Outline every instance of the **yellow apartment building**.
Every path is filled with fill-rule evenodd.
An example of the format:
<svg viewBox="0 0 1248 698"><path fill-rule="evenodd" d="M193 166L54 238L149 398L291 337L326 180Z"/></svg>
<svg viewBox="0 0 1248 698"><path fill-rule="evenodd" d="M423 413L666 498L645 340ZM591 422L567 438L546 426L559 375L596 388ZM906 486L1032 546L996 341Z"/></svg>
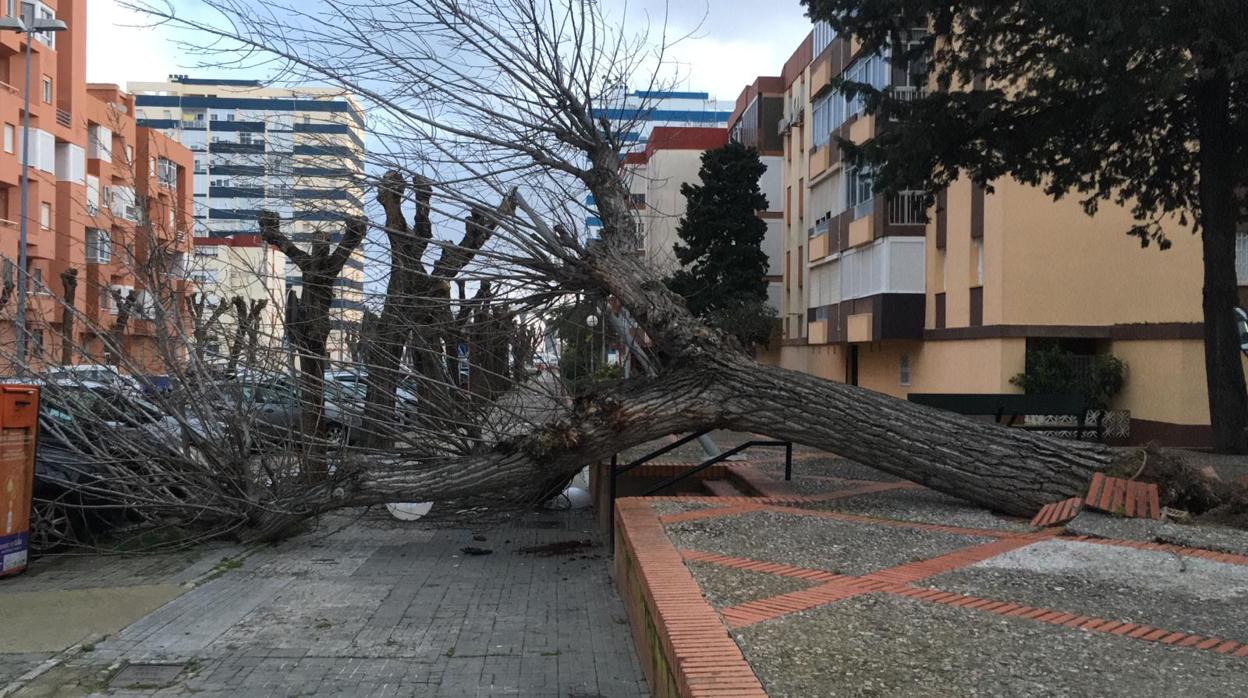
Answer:
<svg viewBox="0 0 1248 698"><path fill-rule="evenodd" d="M1111 354L1128 363L1126 385L1110 408L1129 412L1117 440L1202 447L1210 441L1201 326L1201 250L1199 238L1177 226L1167 231L1174 244L1167 252L1140 248L1138 240L1125 234L1133 220L1124 208L1106 204L1090 218L1073 198L1055 202L1041 191L1009 179L993 181L990 192L963 179L952 184L930 207L921 192L905 192L889 197L874 195L869 175L842 162L834 134L861 144L876 135L882 125L830 85L836 75L892 90L897 96L920 95L928 88L926 76L883 55L865 54L856 42L819 23L783 67L785 109L780 128L783 137L785 209L781 365L901 397L914 393L1019 393L1009 380L1024 371L1027 347L1053 341L1078 355Z"/></svg>

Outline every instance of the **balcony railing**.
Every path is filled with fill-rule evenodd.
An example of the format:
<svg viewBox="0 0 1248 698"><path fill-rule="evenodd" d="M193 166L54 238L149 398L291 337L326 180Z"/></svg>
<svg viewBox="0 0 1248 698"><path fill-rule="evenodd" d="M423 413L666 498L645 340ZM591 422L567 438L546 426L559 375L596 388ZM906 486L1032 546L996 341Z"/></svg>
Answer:
<svg viewBox="0 0 1248 698"><path fill-rule="evenodd" d="M889 199L889 217L888 222L893 225L925 225L927 221L926 211L930 202L926 192L919 190L900 191Z"/></svg>
<svg viewBox="0 0 1248 698"><path fill-rule="evenodd" d="M909 102L926 97L928 92L926 87L908 86L894 86L890 88L890 96L897 101Z"/></svg>

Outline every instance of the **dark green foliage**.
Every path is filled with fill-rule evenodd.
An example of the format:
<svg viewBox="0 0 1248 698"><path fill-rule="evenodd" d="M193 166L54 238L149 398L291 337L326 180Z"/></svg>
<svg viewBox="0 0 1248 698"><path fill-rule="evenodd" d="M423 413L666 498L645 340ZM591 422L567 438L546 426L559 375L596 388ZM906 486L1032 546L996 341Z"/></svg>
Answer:
<svg viewBox="0 0 1248 698"><path fill-rule="evenodd" d="M1244 112L1248 97L1248 33L1243 26L1244 3L1234 0L1053 0L1049 2L898 0L802 0L814 18L826 19L842 34L856 35L872 50L908 27L923 27L931 16L935 29L912 55L929 56L938 87L924 99L900 103L862 84L845 84L867 96L868 109L903 118L863 148L841 143L852 154L880 164L876 184L890 190L925 186L936 192L963 171L981 182L1008 175L1058 196L1076 192L1089 212L1106 199L1129 205L1141 223L1131 231L1146 245L1151 241L1169 245L1158 225L1165 215L1199 213L1197 97L1199 83L1221 70L1232 90L1224 104L1238 137L1232 145L1236 182L1248 182L1248 144ZM936 41L956 26L961 30L960 42ZM978 78L980 89L964 89Z"/></svg>
<svg viewBox="0 0 1248 698"><path fill-rule="evenodd" d="M768 203L759 186L759 179L766 169L756 149L733 141L723 147L703 153L699 184L683 184L680 191L687 199L687 211L676 229L680 240L673 248L682 267L669 281L669 287L684 297L691 312L735 336L748 346L765 343L770 336L776 313L766 305L768 260L761 247L768 226L756 213L767 209Z"/></svg>
<svg viewBox="0 0 1248 698"><path fill-rule="evenodd" d="M1101 354L1090 356L1079 356L1055 345L1026 352L1026 371L1013 377L1009 382L1031 394L1053 394L1076 393L1086 396L1090 409L1107 409L1112 398L1121 391L1125 384L1127 366L1125 362L1111 355Z"/></svg>
<svg viewBox="0 0 1248 698"><path fill-rule="evenodd" d="M936 87L925 98L904 101L862 84L840 83L842 89L862 95L867 109L889 125L872 141L860 146L837 139L849 159L875 165L877 191L923 188L934 194L961 175L985 184L1007 175L1056 197L1076 196L1090 214L1105 200L1125 205L1136 219L1128 231L1145 246L1170 247L1162 222L1174 222L1200 233L1205 265L1203 303L1206 374L1215 447L1222 451L1248 452L1248 398L1231 314L1238 301L1234 263L1236 229L1248 225L1248 41L1244 0L1046 0L1039 2L984 0L802 0L813 18L827 20L839 34L861 39L867 53L880 50L915 27L932 28L912 51L894 49L894 59L926 61Z"/></svg>

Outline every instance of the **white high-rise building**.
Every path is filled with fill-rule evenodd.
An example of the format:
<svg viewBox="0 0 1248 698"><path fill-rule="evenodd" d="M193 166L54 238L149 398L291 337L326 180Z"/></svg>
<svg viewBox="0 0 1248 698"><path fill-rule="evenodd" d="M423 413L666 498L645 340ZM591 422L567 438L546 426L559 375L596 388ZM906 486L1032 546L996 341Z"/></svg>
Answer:
<svg viewBox="0 0 1248 698"><path fill-rule="evenodd" d="M286 291L301 288L300 272L282 254L259 240L258 217L261 211L278 212L284 232L302 246L323 235L336 243L344 231L346 217L363 215L364 117L355 101L341 90L321 87L273 88L251 80L206 79L172 76L168 82L138 82L127 85L135 97L138 123L163 131L194 151L194 208L197 268L193 270L205 291L221 302L239 294L249 301L265 298L268 302L261 319L261 331L273 344L282 341ZM329 342L330 360L349 359L360 328L363 311L363 251L357 250L338 279Z"/></svg>

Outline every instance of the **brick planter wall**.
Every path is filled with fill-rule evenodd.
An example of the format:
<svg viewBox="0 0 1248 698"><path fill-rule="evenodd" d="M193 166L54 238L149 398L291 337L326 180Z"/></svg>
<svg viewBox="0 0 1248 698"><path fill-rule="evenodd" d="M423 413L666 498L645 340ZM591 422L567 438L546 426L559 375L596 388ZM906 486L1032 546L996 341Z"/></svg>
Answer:
<svg viewBox="0 0 1248 698"><path fill-rule="evenodd" d="M678 552L667 537L659 520L645 498L628 498L617 501L615 553L615 577L618 590L625 604L639 658L655 698L732 696L765 698L766 693L715 611L705 599Z"/></svg>

